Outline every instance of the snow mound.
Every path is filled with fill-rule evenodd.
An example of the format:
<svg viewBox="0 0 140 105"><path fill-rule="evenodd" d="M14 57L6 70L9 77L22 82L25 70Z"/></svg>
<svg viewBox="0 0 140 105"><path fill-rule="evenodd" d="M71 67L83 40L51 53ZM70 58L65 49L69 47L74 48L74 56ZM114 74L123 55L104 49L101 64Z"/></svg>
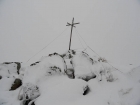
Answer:
<svg viewBox="0 0 140 105"><path fill-rule="evenodd" d="M95 75L92 71L92 67L93 63L92 59L85 53L82 52L82 53L77 54L74 56L73 57L71 61L72 61L72 63L74 70L75 77L85 79L83 80L87 80L93 77L95 77Z"/></svg>
<svg viewBox="0 0 140 105"><path fill-rule="evenodd" d="M60 75L56 76L47 77L43 79L42 80L39 85L41 96L36 100L35 104L38 105L47 105L45 104L50 105L66 105L68 103L74 102L81 98L82 97L84 97L83 94L87 86L87 83L85 81L78 79L70 79L66 76L58 76Z"/></svg>
<svg viewBox="0 0 140 105"><path fill-rule="evenodd" d="M87 81L93 78L97 77L98 81L102 81L104 79L107 81L111 82L115 80L116 80L116 78L113 74L112 72L116 71L115 70L115 68L111 67L108 63L104 62L101 62L93 60L90 56L89 58L89 55L84 52L81 52L81 53L74 55L71 61L72 61L73 69L74 69L74 73L76 78L80 78L85 80Z"/></svg>
<svg viewBox="0 0 140 105"><path fill-rule="evenodd" d="M20 102L17 97L19 90L18 88L17 90L13 91L1 91L0 89L0 105L20 105Z"/></svg>
<svg viewBox="0 0 140 105"><path fill-rule="evenodd" d="M0 90L3 91L1 90L5 91L9 91L11 87L13 82L14 82L15 78L11 78L3 77L0 81Z"/></svg>
<svg viewBox="0 0 140 105"><path fill-rule="evenodd" d="M1 64L0 65L0 90L7 91L9 91L15 79L19 77L19 73L18 75L20 68L18 64L21 64L17 62L6 62Z"/></svg>
<svg viewBox="0 0 140 105"><path fill-rule="evenodd" d="M64 64L64 60L61 56L57 55L53 55L51 56L43 57L40 62L35 65L27 67L25 70L23 81L23 83L29 83L27 82L34 84L35 84L40 81L41 78L48 75L52 75L56 73L61 73L59 74L64 73L65 73L66 67L65 62Z"/></svg>
<svg viewBox="0 0 140 105"><path fill-rule="evenodd" d="M15 63L4 63L0 64L0 76L3 77L8 77L15 76L15 78L18 74L18 68L17 70L18 65Z"/></svg>

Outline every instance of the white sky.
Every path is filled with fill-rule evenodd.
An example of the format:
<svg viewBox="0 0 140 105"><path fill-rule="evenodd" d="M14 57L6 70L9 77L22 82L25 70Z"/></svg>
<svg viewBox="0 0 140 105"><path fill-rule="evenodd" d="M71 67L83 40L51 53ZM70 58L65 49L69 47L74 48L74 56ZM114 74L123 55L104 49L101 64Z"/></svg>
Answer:
<svg viewBox="0 0 140 105"><path fill-rule="evenodd" d="M63 31L66 27L66 22L71 22L73 17L75 18L75 22L80 22L80 25L77 25L77 29L80 34L85 40L89 46L93 49L100 55L106 58L109 62L114 63L127 65L131 64L140 65L140 0L1 0L0 3L0 62L11 61L17 61L26 62L29 58L40 50ZM32 58L30 62L33 62L39 59L43 56L53 52L62 52L67 50L69 42L70 26L68 28L63 34L60 38L51 45L36 56L36 57ZM73 30L72 48L81 48L80 44Z"/></svg>

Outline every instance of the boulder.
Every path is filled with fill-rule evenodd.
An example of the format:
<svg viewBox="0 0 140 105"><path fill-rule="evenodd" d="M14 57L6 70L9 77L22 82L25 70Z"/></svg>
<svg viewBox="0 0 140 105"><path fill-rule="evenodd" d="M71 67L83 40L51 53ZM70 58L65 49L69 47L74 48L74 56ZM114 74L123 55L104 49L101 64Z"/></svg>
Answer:
<svg viewBox="0 0 140 105"><path fill-rule="evenodd" d="M14 84L13 82L12 86L10 90L15 90L22 85L22 81L21 80L17 78L16 80L15 78Z"/></svg>

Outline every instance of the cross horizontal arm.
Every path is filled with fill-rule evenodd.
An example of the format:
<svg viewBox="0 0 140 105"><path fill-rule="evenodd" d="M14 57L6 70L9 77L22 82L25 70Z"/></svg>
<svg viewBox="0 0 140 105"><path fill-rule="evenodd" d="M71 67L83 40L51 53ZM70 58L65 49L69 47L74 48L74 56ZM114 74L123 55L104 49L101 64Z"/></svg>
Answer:
<svg viewBox="0 0 140 105"><path fill-rule="evenodd" d="M72 26L70 25L65 25L68 26Z"/></svg>
<svg viewBox="0 0 140 105"><path fill-rule="evenodd" d="M74 23L74 25L77 24L81 24L79 23Z"/></svg>
<svg viewBox="0 0 140 105"><path fill-rule="evenodd" d="M71 24L67 22L68 25L72 25Z"/></svg>
<svg viewBox="0 0 140 105"><path fill-rule="evenodd" d="M76 26L69 24L71 25L65 25L68 26L76 27Z"/></svg>

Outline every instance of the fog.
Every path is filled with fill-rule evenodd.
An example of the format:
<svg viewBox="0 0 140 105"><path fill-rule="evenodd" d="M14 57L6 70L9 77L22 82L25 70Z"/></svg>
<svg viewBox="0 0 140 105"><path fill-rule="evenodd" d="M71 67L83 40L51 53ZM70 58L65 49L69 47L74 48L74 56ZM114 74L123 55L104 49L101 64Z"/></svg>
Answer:
<svg viewBox="0 0 140 105"><path fill-rule="evenodd" d="M55 38L61 34L63 35L30 60L30 63L40 59L41 57L53 52L57 52L62 53L68 50L70 33L70 27L66 27L67 22L71 23L73 17L75 18L75 22L80 22L73 31L72 44L71 48L73 49L82 48L76 35L76 29L83 38L89 46L101 56L106 58L110 63L114 63L123 65L127 65L131 64L135 65L139 65L140 59L140 0L79 0L21 0L1 0L0 3L0 62L12 61L16 61L25 62L48 44Z"/></svg>

